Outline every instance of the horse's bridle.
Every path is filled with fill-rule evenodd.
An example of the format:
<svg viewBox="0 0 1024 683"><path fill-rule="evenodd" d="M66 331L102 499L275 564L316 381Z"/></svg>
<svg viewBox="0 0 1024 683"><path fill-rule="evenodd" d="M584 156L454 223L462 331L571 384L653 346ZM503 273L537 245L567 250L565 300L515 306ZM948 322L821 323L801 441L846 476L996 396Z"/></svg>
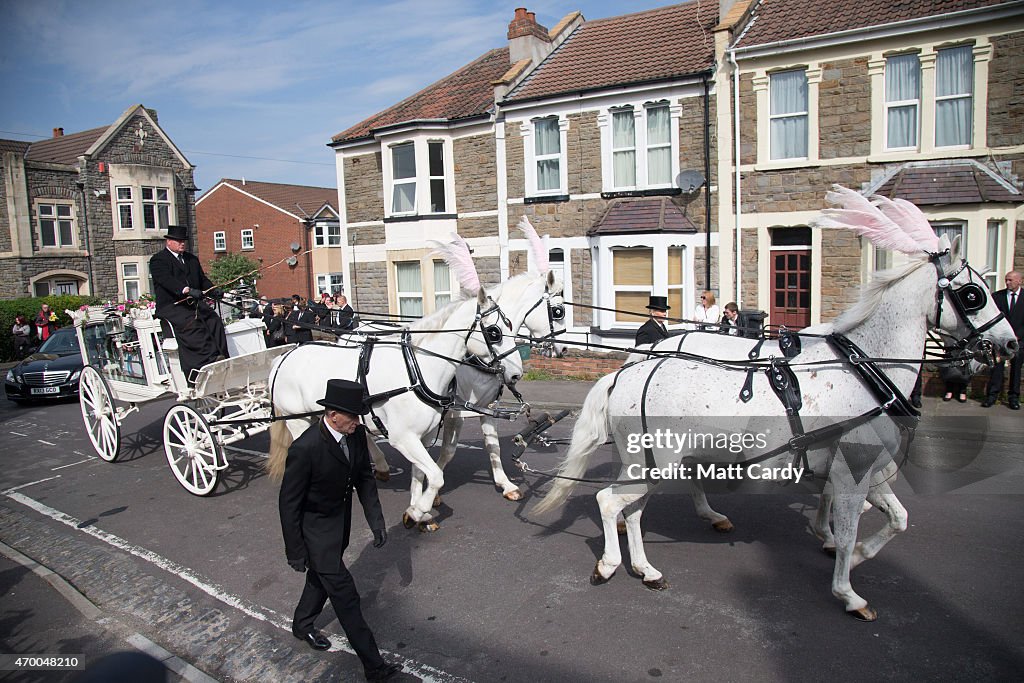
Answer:
<svg viewBox="0 0 1024 683"><path fill-rule="evenodd" d="M513 333L511 321L494 300L489 295L487 299L491 306L483 311L478 302L474 324L467 331L464 342L467 346L472 333L479 330L488 349L491 359L486 364L481 360L480 365L495 374L504 374L504 367L501 361L506 357L519 351L514 345L510 350L502 353L496 347L504 340L504 334L500 326L496 324L486 325L483 319L493 313L497 314L502 323Z"/></svg>
<svg viewBox="0 0 1024 683"><path fill-rule="evenodd" d="M994 360L994 350L991 342L981 336L1005 318L1001 310L994 318L979 326L974 325L972 316L988 304L988 295L985 288L973 279L977 276L980 281L982 276L969 265L965 259L961 259L959 268L947 275L942 270L941 257L949 254L949 249L929 255L929 259L934 265L938 274L936 296L936 307L934 327L940 329L943 302L948 299L960 319L968 329L968 335L961 339L954 339L955 347L962 350L969 350L976 356L980 354L990 365ZM953 280L966 270L969 276L969 281L957 287L953 287Z"/></svg>
<svg viewBox="0 0 1024 683"><path fill-rule="evenodd" d="M565 318L565 304L552 304L551 299L556 295L551 293L546 281L543 295L528 309L523 317L524 322L534 310L543 303L546 310L549 328L549 333L540 337L529 337L529 341L532 343L546 342L565 332L564 329L557 331L555 329L555 322L562 322Z"/></svg>

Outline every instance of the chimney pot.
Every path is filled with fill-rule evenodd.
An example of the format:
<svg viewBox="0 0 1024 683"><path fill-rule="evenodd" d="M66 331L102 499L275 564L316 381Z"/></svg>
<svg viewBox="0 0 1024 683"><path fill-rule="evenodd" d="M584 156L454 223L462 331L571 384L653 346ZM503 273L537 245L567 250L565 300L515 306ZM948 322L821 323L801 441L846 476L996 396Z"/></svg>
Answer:
<svg viewBox="0 0 1024 683"><path fill-rule="evenodd" d="M58 138L64 136L64 129L61 127L54 127L52 131L53 138Z"/></svg>
<svg viewBox="0 0 1024 683"><path fill-rule="evenodd" d="M536 23L535 12L527 12L527 19L532 23Z"/></svg>
<svg viewBox="0 0 1024 683"><path fill-rule="evenodd" d="M527 8L523 7L515 8L514 20L523 20L527 18Z"/></svg>

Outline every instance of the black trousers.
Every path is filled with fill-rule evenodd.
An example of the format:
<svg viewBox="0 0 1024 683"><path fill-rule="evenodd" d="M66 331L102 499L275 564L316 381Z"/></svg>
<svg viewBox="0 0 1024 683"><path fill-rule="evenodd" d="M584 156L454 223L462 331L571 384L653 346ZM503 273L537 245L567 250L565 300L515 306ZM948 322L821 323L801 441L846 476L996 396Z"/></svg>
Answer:
<svg viewBox="0 0 1024 683"><path fill-rule="evenodd" d="M214 310L202 307L197 314L193 311L186 316L177 316L170 320L179 349L179 358L182 371L191 385L191 370L197 370L221 357L228 358L228 352L225 329L222 321Z"/></svg>
<svg viewBox="0 0 1024 683"><path fill-rule="evenodd" d="M340 572L336 574L318 573L312 569L307 570L305 586L294 614L293 623L293 632L304 634L313 630L315 621L322 611L329 598L333 608L350 643L363 664L365 670L377 669L383 665L384 661L380 654L372 632L362 616L359 597L352 575L343 564Z"/></svg>
<svg viewBox="0 0 1024 683"><path fill-rule="evenodd" d="M1007 391L1008 399L1019 399L1020 395L1020 387L1022 363L1024 360L1020 352L1009 361L1010 365L1010 383ZM1006 361L1000 361L992 367L987 389L987 398L995 400L1001 392L1003 387Z"/></svg>

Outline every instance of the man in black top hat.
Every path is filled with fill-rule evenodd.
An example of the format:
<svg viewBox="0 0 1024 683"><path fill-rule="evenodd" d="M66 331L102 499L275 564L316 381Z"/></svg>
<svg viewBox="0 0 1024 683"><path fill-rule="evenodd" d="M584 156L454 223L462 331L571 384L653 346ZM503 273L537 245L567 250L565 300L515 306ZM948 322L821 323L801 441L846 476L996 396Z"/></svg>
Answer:
<svg viewBox="0 0 1024 683"><path fill-rule="evenodd" d="M368 681L388 681L400 671L399 666L383 661L373 635L361 612L359 595L352 577L343 560L343 553L349 542L353 489L357 494L374 537L373 547L380 548L385 544L387 536L366 440L366 431L358 418L370 411L365 404L361 384L347 380L332 379L327 382L326 397L317 403L325 407L322 419L303 433L289 448L279 498L279 509L288 563L294 570L306 572L305 587L295 611L292 626L293 635L318 651L330 648L330 640L315 628L315 622L329 598L349 642L362 662Z"/></svg>
<svg viewBox="0 0 1024 683"><path fill-rule="evenodd" d="M635 339L635 346L647 344L654 344L662 339L667 338L669 334L665 327L665 320L670 307L667 303L667 297L651 295L649 299L648 309L651 317L637 331Z"/></svg>
<svg viewBox="0 0 1024 683"><path fill-rule="evenodd" d="M166 247L150 258L149 266L155 290L155 316L170 323L178 343L180 366L187 380L192 383L191 371L229 355L223 322L217 312L205 303L205 298L220 298L223 294L214 287L205 274L198 258L187 251L188 231L185 226L170 225L165 236Z"/></svg>

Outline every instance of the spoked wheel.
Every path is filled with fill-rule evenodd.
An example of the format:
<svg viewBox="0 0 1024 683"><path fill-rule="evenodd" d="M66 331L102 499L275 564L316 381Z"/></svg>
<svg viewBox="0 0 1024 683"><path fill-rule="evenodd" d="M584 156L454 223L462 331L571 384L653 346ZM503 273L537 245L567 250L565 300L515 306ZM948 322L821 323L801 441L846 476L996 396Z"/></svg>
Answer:
<svg viewBox="0 0 1024 683"><path fill-rule="evenodd" d="M112 393L105 379L93 366L84 366L80 378L80 408L90 441L100 458L113 463L119 455L120 437L120 430Z"/></svg>
<svg viewBox="0 0 1024 683"><path fill-rule="evenodd" d="M215 489L225 465L220 447L204 417L191 407L183 404L177 404L170 409L165 417L163 435L166 456L172 471L180 484L189 492L198 496L207 496Z"/></svg>

